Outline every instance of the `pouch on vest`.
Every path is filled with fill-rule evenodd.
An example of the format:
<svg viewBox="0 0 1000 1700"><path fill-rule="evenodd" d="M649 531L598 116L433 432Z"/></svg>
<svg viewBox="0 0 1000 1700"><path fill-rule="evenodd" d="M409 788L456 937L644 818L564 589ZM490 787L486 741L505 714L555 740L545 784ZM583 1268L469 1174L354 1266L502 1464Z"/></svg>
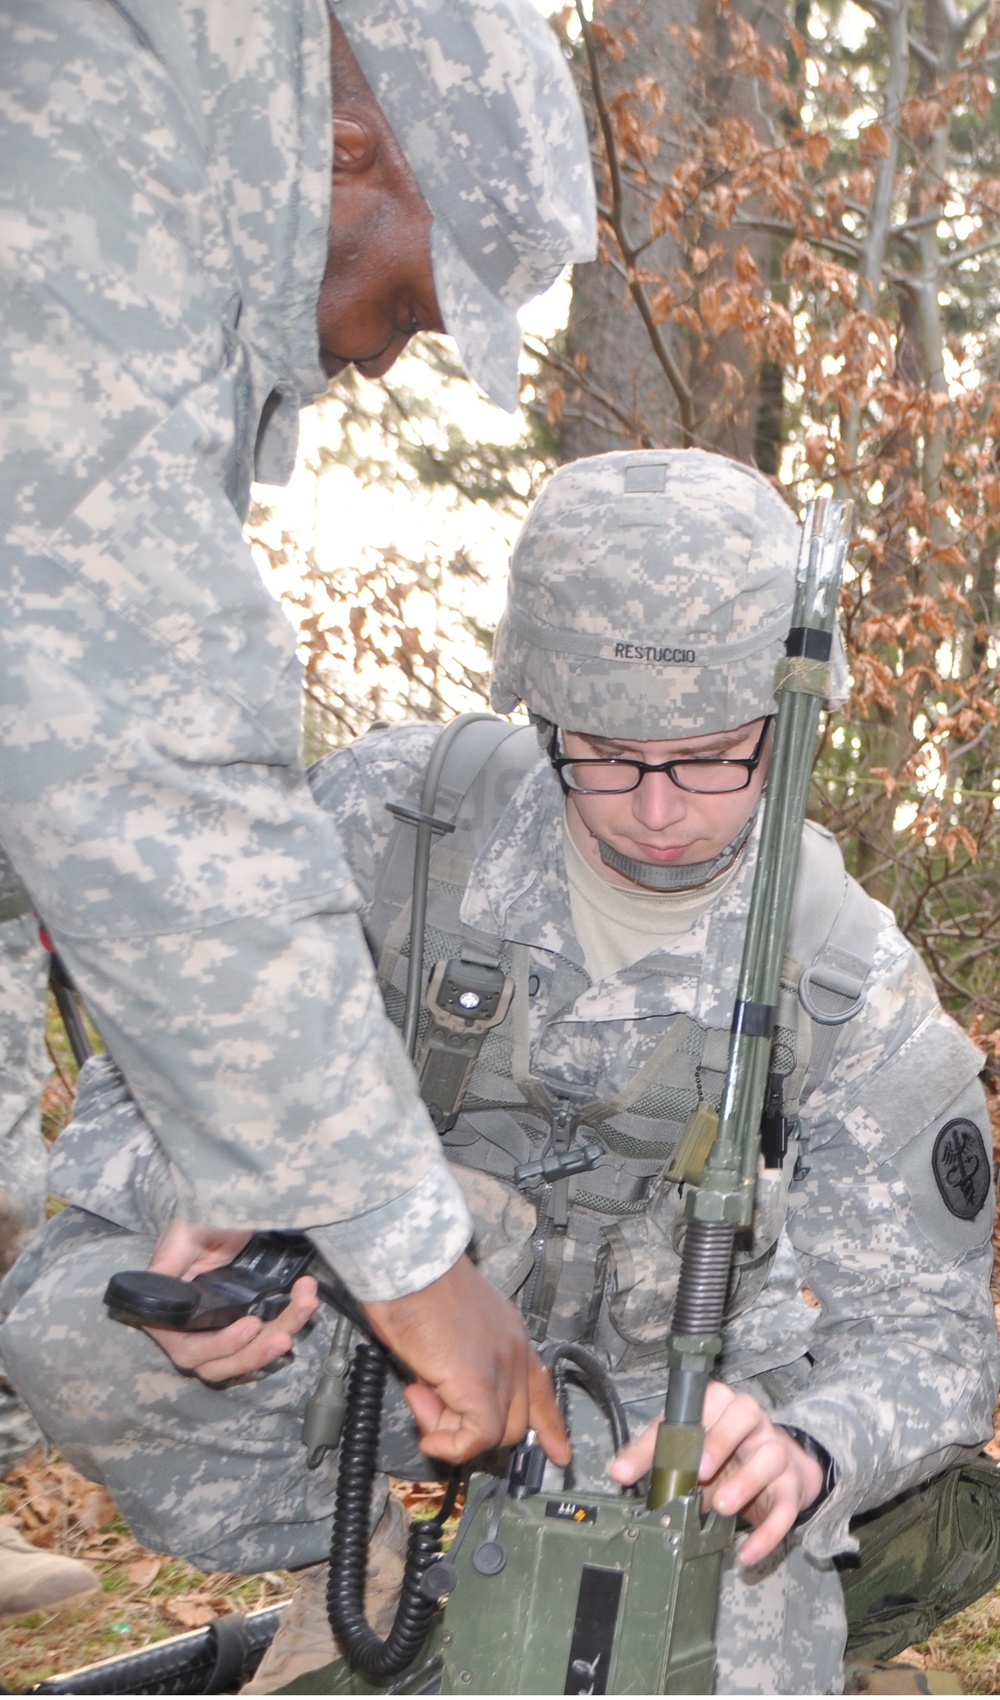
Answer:
<svg viewBox="0 0 1000 1700"><path fill-rule="evenodd" d="M859 1554L838 1559L848 1623L846 1659L849 1663L891 1658L913 1643L923 1641L938 1624L985 1594L1000 1580L1000 1466L984 1455L956 1466L926 1484L851 1522L851 1531L859 1540Z"/></svg>
<svg viewBox="0 0 1000 1700"><path fill-rule="evenodd" d="M423 1000L431 1018L416 1063L419 1091L439 1134L453 1128L484 1039L490 1029L503 1023L514 995L514 982L497 963L478 962L467 955L436 963Z"/></svg>

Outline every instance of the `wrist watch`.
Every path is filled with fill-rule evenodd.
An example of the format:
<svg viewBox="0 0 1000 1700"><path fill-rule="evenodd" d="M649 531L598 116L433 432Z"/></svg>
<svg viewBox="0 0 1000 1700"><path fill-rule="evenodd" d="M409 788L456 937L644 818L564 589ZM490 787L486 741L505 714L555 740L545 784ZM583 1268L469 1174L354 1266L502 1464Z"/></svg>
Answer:
<svg viewBox="0 0 1000 1700"><path fill-rule="evenodd" d="M796 1427L786 1424L775 1424L794 1440L808 1456L819 1464L823 1472L823 1478L820 1489L814 1500L800 1511L791 1527L798 1528L809 1522L832 1492L837 1480L836 1464L826 1449L809 1434Z"/></svg>

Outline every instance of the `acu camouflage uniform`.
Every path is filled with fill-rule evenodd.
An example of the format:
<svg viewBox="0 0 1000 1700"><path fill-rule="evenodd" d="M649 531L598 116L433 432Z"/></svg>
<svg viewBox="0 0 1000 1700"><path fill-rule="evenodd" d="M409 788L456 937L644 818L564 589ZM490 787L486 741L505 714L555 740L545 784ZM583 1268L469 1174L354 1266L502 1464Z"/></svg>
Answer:
<svg viewBox="0 0 1000 1700"><path fill-rule="evenodd" d="M81 1139L68 1143L55 1184L98 1216L68 1210L38 1239L19 1280L98 1239L116 1267L146 1263L157 1235L175 1213L221 1225L307 1226L359 1296L391 1298L441 1275L465 1247L470 1219L407 1073L383 1013L355 912L357 897L330 822L314 804L298 759L300 688L292 632L261 583L241 533L253 477L281 483L293 469L299 407L327 388L318 360L316 302L328 255L332 145L329 14L318 0L2 0L0 4L0 550L5 620L0 639L0 835L145 1114L139 1114L108 1059L94 1061L81 1091ZM509 404L516 393L516 308L567 261L594 252L593 186L582 116L557 47L527 0L385 0L371 11L343 2L342 18L435 212L434 250L448 321L484 386ZM35 1326L53 1344L54 1424L68 1453L87 1412L83 1383L97 1384L119 1457L133 1444L166 1472L168 1507L196 1495L206 1467L191 1451L189 1478L165 1462L156 1400L187 1392L199 1408L178 1417L192 1441L231 1413L227 1398L177 1375L149 1341L123 1343L80 1265L67 1265L35 1294ZM0 940L5 1104L19 1127L32 1093L41 1028L24 1009L42 987L33 937L15 917ZM244 1464L206 1489L205 1553L240 1519L253 1458L296 1451L285 1378L270 1427L264 1377L254 1438L240 1436ZM184 1549L186 1533L147 1534L138 1494L121 1485L119 1502L153 1544ZM270 1510L279 1527L303 1513L279 1481ZM10 1341L30 1394L44 1366ZM310 1479L309 1516L329 1511L328 1483ZM149 1348L129 1397L134 1346ZM260 1569L258 1540L234 1559ZM32 1208L40 1207L41 1174L32 1173Z"/></svg>
<svg viewBox="0 0 1000 1700"><path fill-rule="evenodd" d="M48 969L48 955L40 941L37 921L31 913L31 904L10 864L0 851L0 1272L5 1272L15 1260L22 1240L40 1226L45 1216L45 1148L41 1138L39 1097L51 1070L44 1039Z"/></svg>
<svg viewBox="0 0 1000 1700"><path fill-rule="evenodd" d="M299 405L327 387L317 359L316 297L326 258L330 186L329 32L323 0L248 5L237 37L228 6L79 4L79 0L8 1L0 11L2 320L3 654L0 677L3 842L148 1117L169 1186L163 1212L229 1227L264 1221L323 1226L331 1253L362 1292L390 1294L443 1271L462 1247L467 1227L417 1104L390 1084L377 1062L388 1040L353 913L354 894L330 824L314 807L298 760L299 676L292 631L259 578L240 531L254 471L263 478L286 479L293 463ZM399 1167L387 1176L367 1142L368 1129L399 1138ZM260 412L273 391L280 400L257 443ZM355 1235L349 1218L369 1213L366 1232ZM430 1223L445 1227L431 1250Z"/></svg>

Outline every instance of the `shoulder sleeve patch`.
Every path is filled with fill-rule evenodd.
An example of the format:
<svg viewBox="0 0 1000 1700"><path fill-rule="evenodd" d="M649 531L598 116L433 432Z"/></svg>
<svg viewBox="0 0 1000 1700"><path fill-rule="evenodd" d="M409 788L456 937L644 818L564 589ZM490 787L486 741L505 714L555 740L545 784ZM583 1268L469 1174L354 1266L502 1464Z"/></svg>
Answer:
<svg viewBox="0 0 1000 1700"><path fill-rule="evenodd" d="M982 1135L975 1122L968 1118L958 1117L947 1122L937 1135L932 1151L932 1168L936 1185L947 1208L954 1217L971 1222L979 1213L989 1195L991 1179L990 1165Z"/></svg>

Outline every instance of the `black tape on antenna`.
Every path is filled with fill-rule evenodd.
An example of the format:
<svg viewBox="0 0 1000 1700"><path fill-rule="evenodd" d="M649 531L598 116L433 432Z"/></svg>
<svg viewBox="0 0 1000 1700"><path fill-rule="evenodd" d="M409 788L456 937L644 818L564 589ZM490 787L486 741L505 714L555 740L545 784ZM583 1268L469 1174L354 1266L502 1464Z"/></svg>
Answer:
<svg viewBox="0 0 1000 1700"><path fill-rule="evenodd" d="M737 1000L734 1010L731 1030L733 1034L741 1034L754 1038L770 1038L773 1034L776 1011L774 1006L746 1000Z"/></svg>
<svg viewBox="0 0 1000 1700"><path fill-rule="evenodd" d="M829 660L832 650L832 633L823 629L808 627L797 627L790 630L785 641L786 656L791 657L799 657L824 662Z"/></svg>

